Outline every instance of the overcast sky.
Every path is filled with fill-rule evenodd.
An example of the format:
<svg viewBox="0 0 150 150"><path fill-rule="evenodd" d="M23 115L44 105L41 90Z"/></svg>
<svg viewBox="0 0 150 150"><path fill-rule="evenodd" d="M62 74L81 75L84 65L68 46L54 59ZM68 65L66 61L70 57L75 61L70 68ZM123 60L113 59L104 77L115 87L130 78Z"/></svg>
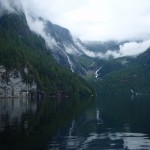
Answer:
<svg viewBox="0 0 150 150"><path fill-rule="evenodd" d="M150 36L150 0L20 0L24 8L27 12L31 12L31 14L42 17L51 21L56 24L58 24L69 29L74 35L78 37L82 40L96 40L100 41L113 40L148 40ZM7 2L11 2L11 5L18 4L19 0L0 0L6 8L11 10Z"/></svg>
<svg viewBox="0 0 150 150"><path fill-rule="evenodd" d="M139 40L148 39L150 36L150 0L21 0L24 4L30 11L38 16L41 16L50 20L54 23L58 24L67 28L75 35L84 40L111 40L109 39L118 40L130 40L134 39Z"/></svg>
<svg viewBox="0 0 150 150"><path fill-rule="evenodd" d="M150 46L150 0L79 0L18 0L0 0L0 16L4 14L2 13L6 10L11 13L14 12L16 13L16 7L18 11L23 10L24 14L25 13L28 24L31 30L42 36L50 47L57 44L56 41L46 35L44 31L44 26L43 22L38 19L33 20L31 16L35 17L42 17L62 26L68 28L74 35L82 40L100 41L115 40L128 40L122 45L120 45L120 49L116 52L108 50L106 54L96 53L91 53L90 51L86 51L87 55L94 57L98 56L101 57L105 57L114 56L115 58L125 56L131 56L140 54L147 50ZM138 39L140 41L134 41Z"/></svg>

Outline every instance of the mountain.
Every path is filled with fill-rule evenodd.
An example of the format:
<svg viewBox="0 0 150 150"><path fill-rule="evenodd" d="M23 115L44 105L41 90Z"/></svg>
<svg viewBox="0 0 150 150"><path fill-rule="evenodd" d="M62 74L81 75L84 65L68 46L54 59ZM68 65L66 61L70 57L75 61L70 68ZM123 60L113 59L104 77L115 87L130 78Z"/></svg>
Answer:
<svg viewBox="0 0 150 150"><path fill-rule="evenodd" d="M108 51L109 50L119 50L120 43L121 44L126 43L124 42L110 41L103 42L99 41L85 41L84 44L86 48L92 51L96 52L100 52L104 53Z"/></svg>
<svg viewBox="0 0 150 150"><path fill-rule="evenodd" d="M150 89L149 86L149 82L147 82L149 75L149 65L150 64L143 62L149 58L147 50L146 52L138 56L134 56L130 57L129 56L116 58L110 57L112 56L107 57L106 55L109 49L113 54L113 52L117 53L120 49L120 44L122 47L128 43L133 43L129 41L116 42L118 41L111 41L103 42L93 41L83 42L79 40L74 38L68 30L57 25L47 22L45 28L46 33L50 34L54 38L56 43L54 52L52 51L54 58L62 65L66 66L68 60L68 68L70 64L70 69L84 76L90 83L95 80L95 85L98 92L102 94L106 93L113 94L126 94L124 93L130 94L135 93L133 94L149 93ZM98 57L103 54L102 58ZM67 55L69 59L66 59L66 55ZM66 54L63 56L62 54Z"/></svg>
<svg viewBox="0 0 150 150"><path fill-rule="evenodd" d="M13 96L26 93L28 90L32 93L38 92L42 94L46 93L50 93L50 95L66 95L76 93L79 95L93 95L93 89L80 77L77 74L85 78L96 87L99 94L120 94L124 93L133 94L131 93L138 94L144 93L148 94L150 91L149 85L150 85L148 80L150 75L149 70L149 49L145 52L137 56L131 57L125 57L115 58L113 54L120 54L120 49L135 43L128 41L118 42L114 41L100 42L82 42L80 39L73 37L69 30L44 19L31 17L33 24L33 28L30 26L30 22L24 14L17 9L15 13L3 12L0 18L0 83L0 95L2 96L6 95ZM42 30L36 31L33 30L36 21L42 25Z"/></svg>
<svg viewBox="0 0 150 150"><path fill-rule="evenodd" d="M0 96L18 96L27 92L30 91L30 93L39 93L40 95L44 95L44 93L48 93L51 95L70 95L75 94L83 96L88 95L92 95L93 91L91 87L80 77L74 73L58 64L55 60L52 55L52 51L55 51L55 49L51 49L45 45L45 41L42 37L38 35L31 31L28 25L24 14L8 13L4 13L0 18ZM48 22L45 30L50 32L50 30L52 27L51 34L53 33L58 42L59 41L59 37L63 38L63 34L67 34L68 34L68 38L64 35L65 39L64 40L66 43L69 42L69 38L70 38L68 30L61 30L59 26L54 25ZM63 43L60 47L64 46Z"/></svg>
<svg viewBox="0 0 150 150"><path fill-rule="evenodd" d="M118 52L120 48L120 45L125 43L125 41L120 42L114 41L108 41L104 42L98 41L83 41L85 42L81 42L81 43L85 50L83 54L81 54L78 58L78 63L81 64L86 71L87 73L85 74L89 75L94 74L96 76L97 73L101 67L107 64L109 65L110 60L113 61L114 59L114 57L110 55L108 57L107 52L110 51L112 52L110 53L117 52ZM108 67L107 70L112 69ZM120 63L119 64L120 66ZM101 71L102 73L102 70Z"/></svg>
<svg viewBox="0 0 150 150"><path fill-rule="evenodd" d="M149 82L150 74L150 49L147 49L146 52L143 53L135 57L124 57L112 60L107 61L102 67L100 71L98 73L98 78L95 82L98 93L103 94L134 94L138 95L145 94L150 94L150 80Z"/></svg>
<svg viewBox="0 0 150 150"><path fill-rule="evenodd" d="M69 30L53 23L42 18L33 18L34 22L38 21L42 23L44 27L43 32L44 32L44 36L43 36L53 56L57 62L63 66L68 68L69 69L73 72L75 72L81 75L85 75L86 73L83 67L77 62L78 56L81 56L79 55L83 54L83 50L81 46L79 45L82 45L79 39L76 38L72 36Z"/></svg>
<svg viewBox="0 0 150 150"><path fill-rule="evenodd" d="M92 52L94 52L94 57L89 57L85 55L81 55L78 60L81 65L86 69L88 75L86 77L89 82L94 85L97 91L97 93L102 94L133 94L137 95L146 94L150 94L150 84L149 80L150 76L150 48L149 48L143 53L141 53L137 55L120 57L118 58L109 57L105 57L108 51L111 50L112 53L116 53L120 50L120 45L127 45L125 41L121 42L110 41L104 42L98 42L92 41L90 42L86 42L84 43L87 49L88 49ZM104 54L103 58L98 57L99 54ZM128 41L127 43L131 44L132 42ZM140 41L135 42L140 44Z"/></svg>

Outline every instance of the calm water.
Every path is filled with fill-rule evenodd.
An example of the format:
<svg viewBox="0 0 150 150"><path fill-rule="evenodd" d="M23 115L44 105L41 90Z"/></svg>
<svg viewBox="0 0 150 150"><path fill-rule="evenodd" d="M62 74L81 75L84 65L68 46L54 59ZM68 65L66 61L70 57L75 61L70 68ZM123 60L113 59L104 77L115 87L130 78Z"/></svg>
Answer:
<svg viewBox="0 0 150 150"><path fill-rule="evenodd" d="M104 96L102 97L98 97L95 101L91 99L80 100L75 98L73 99L55 100L57 99L39 100L15 99L0 99L0 150L6 149L15 150L24 150L29 149L34 150L100 150L98 149L107 150L150 150L150 97L144 96L135 97L123 96L118 97L110 96Z"/></svg>

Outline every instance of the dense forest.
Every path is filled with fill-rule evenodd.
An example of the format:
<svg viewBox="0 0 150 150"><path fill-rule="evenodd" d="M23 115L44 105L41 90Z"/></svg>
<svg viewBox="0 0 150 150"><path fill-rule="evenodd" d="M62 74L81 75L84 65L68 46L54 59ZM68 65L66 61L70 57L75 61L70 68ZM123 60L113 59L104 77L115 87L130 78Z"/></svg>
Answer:
<svg viewBox="0 0 150 150"><path fill-rule="evenodd" d="M100 70L99 75L99 79L92 81L95 83L98 93L103 94L135 94L137 95L150 94L150 79L149 81L150 73L150 49L147 50L147 51L143 53L138 56L134 57L128 57L120 58L113 60L107 61L104 65L103 63L103 68ZM125 62L125 64L123 64L120 62Z"/></svg>
<svg viewBox="0 0 150 150"><path fill-rule="evenodd" d="M83 96L88 95L92 95L94 91L82 78L68 70L59 65L52 57L50 49L45 45L45 41L38 35L30 31L29 26L28 28L27 22L24 15L10 14L6 14L8 15L3 15L0 19L0 65L4 65L8 73L11 70L15 69L21 72L21 75L24 82L28 82L29 84L33 82L37 83L37 90L43 91L52 94L60 92L69 95L75 94ZM28 72L26 75L23 71L26 66L28 68ZM7 78L7 76L4 77Z"/></svg>

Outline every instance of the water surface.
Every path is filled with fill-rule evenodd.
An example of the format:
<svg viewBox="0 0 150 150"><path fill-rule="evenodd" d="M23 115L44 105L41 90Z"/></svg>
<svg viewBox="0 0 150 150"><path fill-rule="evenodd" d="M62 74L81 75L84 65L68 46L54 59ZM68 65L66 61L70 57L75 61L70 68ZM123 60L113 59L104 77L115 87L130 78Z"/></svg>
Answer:
<svg viewBox="0 0 150 150"><path fill-rule="evenodd" d="M97 150L101 149L106 150L150 150L150 96L140 96L136 97L130 96L99 96L96 100L90 99L80 99L76 98L54 99L37 100L23 99L0 99L0 150L10 149L11 150L81 150Z"/></svg>
<svg viewBox="0 0 150 150"><path fill-rule="evenodd" d="M49 150L57 150L61 149L72 150L97 150L101 149L106 150L117 150L115 149L124 150L150 150L150 98L145 96L134 97L126 96L104 96L102 97L98 97L97 100L88 110L84 111L80 117L74 118L70 124L70 125L63 129L58 132L49 143Z"/></svg>
<svg viewBox="0 0 150 150"><path fill-rule="evenodd" d="M59 130L63 128L72 121L72 119L76 116L80 116L81 112L87 108L93 100L87 98L85 102L84 99L79 99L75 97L73 98L68 98L62 99L57 98L57 99L52 98L44 99L35 99L33 100L25 98L23 99L8 99L10 98L4 99L0 98L0 150L6 149L11 150L47 150L48 148L48 142L57 132Z"/></svg>

